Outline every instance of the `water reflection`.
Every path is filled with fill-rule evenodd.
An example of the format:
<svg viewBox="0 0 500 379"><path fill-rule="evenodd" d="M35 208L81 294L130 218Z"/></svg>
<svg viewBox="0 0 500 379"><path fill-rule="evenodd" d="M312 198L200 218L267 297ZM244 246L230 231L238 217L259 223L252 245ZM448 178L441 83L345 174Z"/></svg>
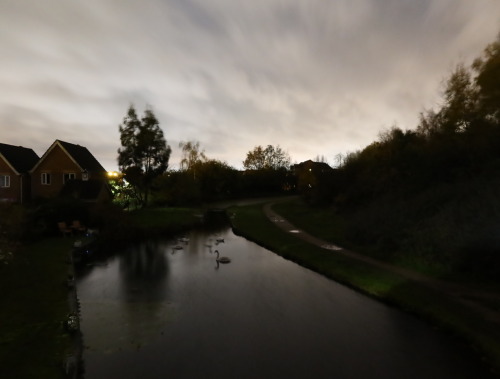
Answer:
<svg viewBox="0 0 500 379"><path fill-rule="evenodd" d="M80 284L78 288L81 307L85 343L92 352L111 353L124 350L138 350L160 336L166 324L175 317L175 308L167 299L168 261L163 253L158 250L158 243L154 241L147 241L131 248L110 259L106 264L100 263L91 267L92 271L87 267L83 270L83 274L77 278Z"/></svg>
<svg viewBox="0 0 500 379"><path fill-rule="evenodd" d="M83 317L82 328L87 349L85 353L86 379L103 378L164 378L368 378L373 377L396 378L471 378L489 377L483 367L470 359L468 350L414 318L376 302L284 259L234 234L226 227L216 227L206 230L196 230L187 235L190 241L172 255L172 248L179 240L148 241L108 261L107 266L97 266L77 282ZM214 253L215 248L232 259L230 264L217 266ZM222 237L225 242L218 242L216 237Z"/></svg>
<svg viewBox="0 0 500 379"><path fill-rule="evenodd" d="M123 295L125 302L145 301L160 301L164 300L168 270L168 262L164 253L158 249L159 243L153 240L149 240L128 250L119 257L120 281Z"/></svg>

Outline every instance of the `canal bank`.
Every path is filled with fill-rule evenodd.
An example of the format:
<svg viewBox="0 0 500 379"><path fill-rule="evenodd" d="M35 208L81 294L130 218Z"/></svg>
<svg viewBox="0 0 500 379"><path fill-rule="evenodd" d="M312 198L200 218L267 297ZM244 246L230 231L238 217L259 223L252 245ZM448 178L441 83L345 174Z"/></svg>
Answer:
<svg viewBox="0 0 500 379"><path fill-rule="evenodd" d="M265 204L230 208L231 220L235 232L252 240L284 257L384 302L393 305L420 316L470 345L471 353L488 362L494 372L500 372L500 317L498 308L488 306L488 297L496 295L461 287L455 284L435 280L413 272L372 260L358 254L342 249L293 226L283 217L274 211L270 203Z"/></svg>
<svg viewBox="0 0 500 379"><path fill-rule="evenodd" d="M414 317L384 304L281 257L242 237L235 235L228 224L215 226L219 215L208 227L196 228L176 238L151 238L83 269L76 278L82 313L82 330L85 341L85 379L97 379L108 377L153 379L168 376L180 379L202 378L336 378L340 379L382 377L389 379L430 377L444 379L492 378L485 367L470 357L469 350L445 334ZM216 250L231 259L230 264L218 264Z"/></svg>
<svg viewBox="0 0 500 379"><path fill-rule="evenodd" d="M65 378L64 364L68 354L73 354L73 346L70 334L66 332L63 325L70 311L69 299L74 300L67 285L69 261L67 257L73 242L70 238L48 238L42 241L20 247L9 263L0 268L0 286L2 293L0 300L0 378L29 378L50 379Z"/></svg>
<svg viewBox="0 0 500 379"><path fill-rule="evenodd" d="M1 300L2 308L10 312L3 312L2 328L0 377L34 377L29 374L35 372L38 378L55 378L62 374L61 363L67 351L68 343L67 335L61 334L61 324L68 312L68 289L64 286L67 278L67 263L66 254L74 241L66 238L55 238L30 246L30 250L20 254L12 267L3 267L1 283L11 290L5 292ZM484 320L476 314L467 315L462 305L450 303L446 296L435 293L429 295L429 289L419 288L400 276L389 273L382 274L366 265L347 259L340 254L325 254L325 249L310 244L294 237L297 233L284 233L273 227L276 223L265 216L261 206L247 208L238 207L230 209L228 214L236 230L247 233L248 238L253 230L254 235L252 239L286 257L338 281L360 290L386 302L398 303L402 307L418 314L418 309L429 312L434 311L448 312L451 316L443 322L470 321L469 326L471 331L483 329L482 333L486 335L491 331L484 326ZM162 221L170 214L167 210L150 211L157 214ZM410 306L397 302L406 297L417 303ZM174 309L168 303L161 311L167 314ZM130 289L132 299L138 295L136 285ZM169 256L182 257L183 253L174 253L169 250ZM196 211L190 210L186 214L197 215ZM490 337L495 340L495 333L494 329ZM29 353L26 356L26 346L30 346ZM338 269L332 272L331 263ZM213 255L204 253L210 259ZM494 342L491 346L493 352L495 347ZM333 249L327 253L336 253ZM105 268L97 265L101 271ZM452 314L455 308L457 314Z"/></svg>
<svg viewBox="0 0 500 379"><path fill-rule="evenodd" d="M76 379L81 377L83 370L82 366L83 364L82 359L83 343L80 328L80 308L74 279L75 275L74 258L74 247L69 254L69 264L67 280L66 281L68 289L68 302L69 312L65 321L63 321L65 331L70 335L70 348L63 362L63 368L66 378L71 379Z"/></svg>
<svg viewBox="0 0 500 379"><path fill-rule="evenodd" d="M66 237L56 236L20 246L12 255L10 260L0 262L0 288L2 292L0 299L0 378L35 378L40 379L75 378L81 371L81 354L83 345L81 335L77 328L70 327L68 331L68 325L78 326L78 316L80 308L74 280L73 252L75 243L80 237ZM178 233L200 223L200 210L184 208L166 208L162 209L147 209L120 216L120 220L132 218L130 229L136 229L131 238L140 233L167 234ZM123 229L114 234L115 241L123 235ZM106 248L112 249L115 243L105 243Z"/></svg>

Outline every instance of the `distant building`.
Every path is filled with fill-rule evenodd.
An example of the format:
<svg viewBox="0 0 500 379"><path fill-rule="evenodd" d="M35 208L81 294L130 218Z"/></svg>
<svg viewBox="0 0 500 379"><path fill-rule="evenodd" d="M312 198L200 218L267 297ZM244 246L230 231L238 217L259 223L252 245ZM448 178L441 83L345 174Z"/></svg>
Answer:
<svg viewBox="0 0 500 379"><path fill-rule="evenodd" d="M333 179L334 179L335 169L323 162L315 162L311 160L307 160L298 164L293 165L292 168L295 172L297 180L297 190L300 196L309 203L315 204L329 201L331 196Z"/></svg>
<svg viewBox="0 0 500 379"><path fill-rule="evenodd" d="M0 143L0 201L8 201L22 203L31 200L31 178L29 172L39 160L38 156L32 149Z"/></svg>

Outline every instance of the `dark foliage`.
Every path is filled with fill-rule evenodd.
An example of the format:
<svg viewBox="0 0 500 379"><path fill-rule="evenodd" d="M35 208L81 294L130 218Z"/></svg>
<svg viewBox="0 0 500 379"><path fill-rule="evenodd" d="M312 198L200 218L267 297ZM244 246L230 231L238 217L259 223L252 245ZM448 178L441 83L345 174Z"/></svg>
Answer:
<svg viewBox="0 0 500 379"><path fill-rule="evenodd" d="M167 170L170 156L171 150L164 137L163 132L152 110L148 109L145 112L143 117L139 120L133 106L130 106L122 124L119 126L121 146L118 152L118 164L121 172L125 173L127 182L132 186L136 202L143 206L147 205L150 192L153 181Z"/></svg>
<svg viewBox="0 0 500 379"><path fill-rule="evenodd" d="M89 225L89 214L90 204L76 199L60 197L57 198L41 200L36 204L26 210L26 215L25 220L29 233L25 236L32 241L42 237L53 236L59 234L58 226L58 222L66 222L69 226L74 220L78 220L85 225Z"/></svg>
<svg viewBox="0 0 500 379"><path fill-rule="evenodd" d="M182 206L189 205L199 205L212 202L247 197L270 196L289 194L294 190L295 177L289 170L261 170L239 171L222 162L215 160L209 160L198 163L195 176L192 170L180 171L171 171L163 175L156 180L152 188L156 205Z"/></svg>
<svg viewBox="0 0 500 379"><path fill-rule="evenodd" d="M404 131L396 127L380 135L380 139L362 150L348 155L336 174L336 185L331 187L330 197L335 210L346 217L348 238L368 247L374 255L389 260L398 260L439 267L446 271L492 278L500 273L500 195L500 79L500 36L469 69L460 64L449 78L444 89L442 109L428 111L423 114L417 129Z"/></svg>

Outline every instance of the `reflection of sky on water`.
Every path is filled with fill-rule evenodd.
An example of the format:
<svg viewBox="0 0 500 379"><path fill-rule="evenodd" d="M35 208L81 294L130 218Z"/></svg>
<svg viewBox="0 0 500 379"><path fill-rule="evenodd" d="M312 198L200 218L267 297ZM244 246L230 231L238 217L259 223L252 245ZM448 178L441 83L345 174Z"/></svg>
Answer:
<svg viewBox="0 0 500 379"><path fill-rule="evenodd" d="M396 378L454 378L484 377L470 357L470 352L415 318L377 302L284 259L234 234L228 229L218 229L191 231L188 244L175 240L146 242L109 259L106 266L97 266L76 280L82 307L82 328L86 349L84 353L86 379L109 377L150 379L162 377L195 378L202 372L206 378L253 378L262 377L285 378L356 378L373 377ZM214 249L231 258L231 264L217 266ZM179 243L184 247L180 251L172 248ZM216 237L224 237L224 242L218 243Z"/></svg>
<svg viewBox="0 0 500 379"><path fill-rule="evenodd" d="M153 240L149 240L125 252L120 256L119 265L120 282L123 296L126 302L133 302L139 300L162 301L165 297L165 292L168 273L168 261L164 253L159 250L159 244Z"/></svg>
<svg viewBox="0 0 500 379"><path fill-rule="evenodd" d="M141 348L151 340L160 336L164 327L175 316L175 307L167 301L165 292L168 273L168 263L164 255L158 252L156 244L150 241L137 246L112 258L105 264L99 264L92 271L82 278L78 286L78 294L80 299L82 316L82 331L84 335L84 344L90 351L109 353L116 351Z"/></svg>

